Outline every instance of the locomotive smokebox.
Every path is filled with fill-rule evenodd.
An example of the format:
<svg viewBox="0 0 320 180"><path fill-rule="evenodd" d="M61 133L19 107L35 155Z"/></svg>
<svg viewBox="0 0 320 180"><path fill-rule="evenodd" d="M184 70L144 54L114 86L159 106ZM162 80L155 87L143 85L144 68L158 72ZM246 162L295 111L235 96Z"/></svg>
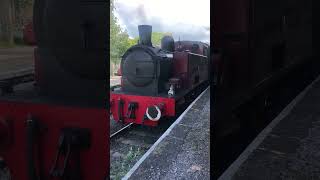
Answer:
<svg viewBox="0 0 320 180"><path fill-rule="evenodd" d="M151 38L152 30L152 26L148 25L140 25L138 26L139 36L139 44L148 46L152 46Z"/></svg>

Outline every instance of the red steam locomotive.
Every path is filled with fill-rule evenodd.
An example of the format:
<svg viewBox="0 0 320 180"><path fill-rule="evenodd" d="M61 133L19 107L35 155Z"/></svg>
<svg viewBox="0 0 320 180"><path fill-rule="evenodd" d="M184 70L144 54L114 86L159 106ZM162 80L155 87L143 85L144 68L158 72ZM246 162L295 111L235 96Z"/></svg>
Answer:
<svg viewBox="0 0 320 180"><path fill-rule="evenodd" d="M0 100L0 175L1 179L27 180L44 179L67 179L71 180L78 179L106 179L109 175L109 140L108 136L109 130L108 115L105 103L106 86L105 81L105 51L104 30L108 28L105 18L107 3L103 1L90 2L51 0L34 0L34 30L37 47L34 52L35 60L35 71L17 73L0 80L1 93Z"/></svg>
<svg viewBox="0 0 320 180"><path fill-rule="evenodd" d="M126 51L122 58L120 67L122 76L120 88L113 89L110 93L110 109L114 120L126 123L132 123L141 124L149 126L156 126L162 117L171 117L175 116L177 111L182 103L188 100L190 96L202 87L208 84L209 62L208 58L209 54L209 45L201 42L189 41L181 41L175 42L171 36L164 36L161 41L161 48L152 47L151 38L152 27L147 25L138 26L140 39L138 44L133 46Z"/></svg>

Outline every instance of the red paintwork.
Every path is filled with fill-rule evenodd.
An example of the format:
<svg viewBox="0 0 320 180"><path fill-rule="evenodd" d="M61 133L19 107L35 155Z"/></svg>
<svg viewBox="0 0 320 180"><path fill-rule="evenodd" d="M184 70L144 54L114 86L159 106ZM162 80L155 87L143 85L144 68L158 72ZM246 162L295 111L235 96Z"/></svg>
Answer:
<svg viewBox="0 0 320 180"><path fill-rule="evenodd" d="M25 43L31 45L35 45L36 43L36 42L33 29L33 23L31 22L27 24L26 24L23 29L23 39Z"/></svg>
<svg viewBox="0 0 320 180"><path fill-rule="evenodd" d="M121 68L119 68L117 72L118 77L119 76L122 76Z"/></svg>
<svg viewBox="0 0 320 180"><path fill-rule="evenodd" d="M186 52L176 52L174 53L173 70L173 76L180 79L181 81L181 87L183 88L187 88L188 86L187 77L188 79L188 53Z"/></svg>
<svg viewBox="0 0 320 180"><path fill-rule="evenodd" d="M198 54L202 55L207 56L207 54L204 54L204 49L209 50L209 46L206 44L201 42L193 41L179 41L175 42L175 49L178 49L180 51L184 51L189 50L191 53L192 49L192 46L195 44L199 45L199 48L194 52L192 52Z"/></svg>
<svg viewBox="0 0 320 180"><path fill-rule="evenodd" d="M208 62L206 57L200 56L199 55L183 51L184 52L174 52L173 57L174 58L173 65L173 77L178 78L181 80L181 88L184 89L190 89L190 90L194 88L200 83L204 81L208 80ZM199 76L199 82L197 83L194 82L196 76Z"/></svg>
<svg viewBox="0 0 320 180"><path fill-rule="evenodd" d="M136 102L138 103L138 107L135 112L136 116L136 119L126 119L125 118L124 123L128 123L133 122L137 124L143 124L149 126L154 126L158 125L158 122L147 120L143 121L146 110L148 106L163 104L162 117L167 116L165 117L170 117L175 115L176 108L175 105L175 99L173 98L156 97L144 96L140 96L123 94L119 94L111 93L110 95L111 109L110 107L114 120L118 121L119 117L118 110L118 100L120 99L124 101L123 110L121 114L126 115L128 108L129 101L130 102Z"/></svg>
<svg viewBox="0 0 320 180"><path fill-rule="evenodd" d="M13 180L23 180L27 179L26 139L26 119L28 114L31 114L49 129L41 136L40 152L39 153L41 160L41 168L46 176L48 176L50 167L51 168L57 149L57 145L60 134L60 129L67 126L83 128L89 128L91 131L91 147L87 150L81 151L81 173L84 180L99 179L101 180L108 176L109 162L109 140L108 136L109 128L109 124L107 120L108 114L105 109L71 107L45 104L39 104L16 102L0 101L0 121L7 120L11 126L5 126L1 122L0 134L3 134L3 129L10 129L11 139L11 144L1 145L0 155L6 162L11 171ZM7 141L2 137L1 142Z"/></svg>

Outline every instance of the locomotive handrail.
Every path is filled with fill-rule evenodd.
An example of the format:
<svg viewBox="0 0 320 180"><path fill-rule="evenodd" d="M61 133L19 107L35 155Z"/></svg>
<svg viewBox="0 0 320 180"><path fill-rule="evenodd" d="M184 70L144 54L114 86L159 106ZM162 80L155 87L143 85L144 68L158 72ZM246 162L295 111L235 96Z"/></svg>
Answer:
<svg viewBox="0 0 320 180"><path fill-rule="evenodd" d="M189 52L189 54L194 55L200 56L201 57L208 58L208 57L200 54Z"/></svg>

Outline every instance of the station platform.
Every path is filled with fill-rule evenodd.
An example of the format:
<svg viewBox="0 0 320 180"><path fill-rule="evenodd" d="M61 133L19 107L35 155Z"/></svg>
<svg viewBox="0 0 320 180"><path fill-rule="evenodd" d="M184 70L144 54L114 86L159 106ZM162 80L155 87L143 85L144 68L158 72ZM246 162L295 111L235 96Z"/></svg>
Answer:
<svg viewBox="0 0 320 180"><path fill-rule="evenodd" d="M210 88L207 88L180 116L147 152L133 167L126 175L123 179L137 180L182 179L199 179L203 180L210 179L210 153L209 149L210 141Z"/></svg>
<svg viewBox="0 0 320 180"><path fill-rule="evenodd" d="M30 46L23 46L25 47L5 48L0 48L0 74L3 76L7 76L13 72L25 70L33 69L34 65L34 47Z"/></svg>
<svg viewBox="0 0 320 180"><path fill-rule="evenodd" d="M320 76L307 87L269 124L254 140L232 164L228 168L219 178L219 180L280 180L284 179L297 180L320 180Z"/></svg>

